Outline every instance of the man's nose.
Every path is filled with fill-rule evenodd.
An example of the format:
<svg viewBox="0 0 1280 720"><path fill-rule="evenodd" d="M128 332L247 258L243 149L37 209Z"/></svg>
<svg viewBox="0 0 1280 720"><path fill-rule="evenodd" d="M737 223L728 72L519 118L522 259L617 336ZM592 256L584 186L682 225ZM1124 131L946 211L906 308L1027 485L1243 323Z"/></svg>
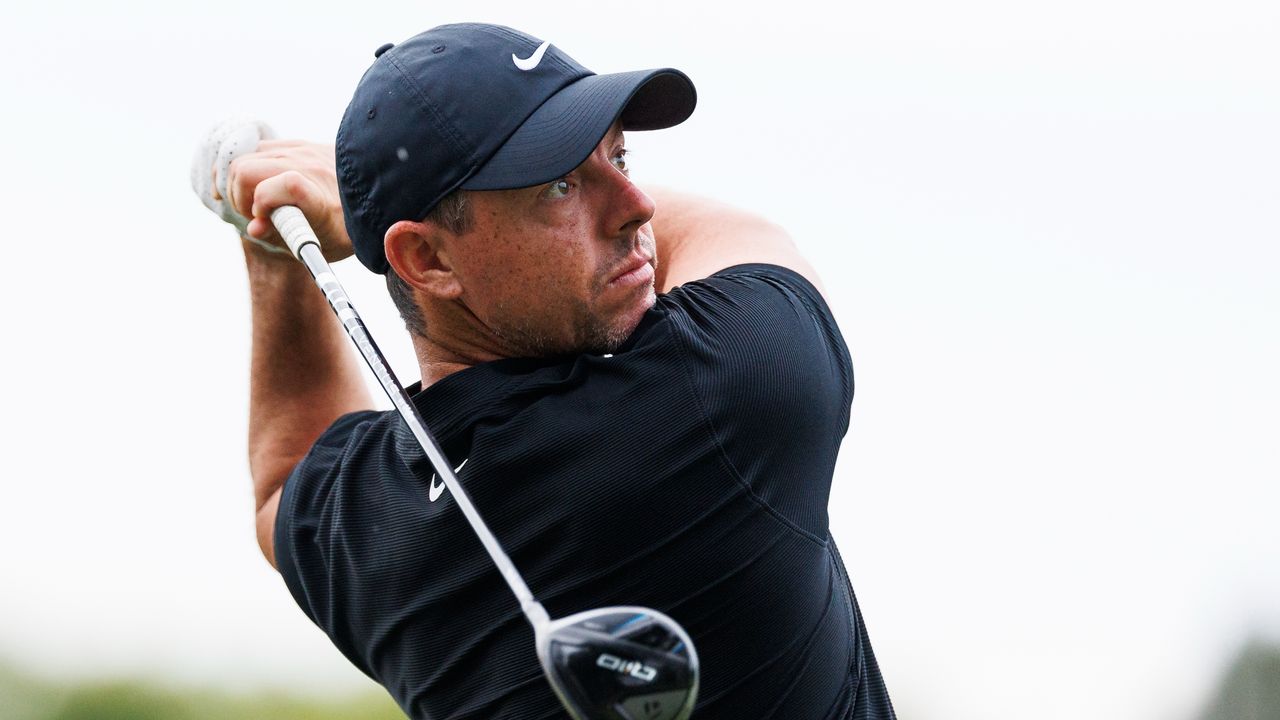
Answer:
<svg viewBox="0 0 1280 720"><path fill-rule="evenodd" d="M610 163L608 167L608 185L609 190L605 222L609 233L629 237L635 233L640 227L651 220L656 210L656 205L652 199L631 181L629 177Z"/></svg>

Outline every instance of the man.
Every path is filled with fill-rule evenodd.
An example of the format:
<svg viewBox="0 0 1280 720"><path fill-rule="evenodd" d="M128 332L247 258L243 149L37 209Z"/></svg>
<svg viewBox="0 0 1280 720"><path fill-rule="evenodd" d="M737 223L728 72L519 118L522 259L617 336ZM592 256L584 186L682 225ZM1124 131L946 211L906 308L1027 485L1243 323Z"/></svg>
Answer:
<svg viewBox="0 0 1280 720"><path fill-rule="evenodd" d="M354 254L374 272L385 273L419 359L423 383L409 391L482 514L553 618L607 605L644 605L670 614L690 633L701 657L702 686L694 718L813 720L894 717L840 557L829 535L825 504L853 390L851 361L813 272L781 230L753 216L702 199L639 189L628 179L624 131L670 127L691 115L696 97L689 79L674 69L596 76L548 43L496 25L438 27L395 47L382 47L347 109L333 151L297 142L265 142L230 165L227 200L250 221L245 252L253 305L250 456L258 509L258 541L300 605L355 665L381 683L412 718L564 718L534 656L533 635L502 580L396 414L375 412L342 332L299 262L272 251L271 209L298 204L314 225L331 260Z"/></svg>

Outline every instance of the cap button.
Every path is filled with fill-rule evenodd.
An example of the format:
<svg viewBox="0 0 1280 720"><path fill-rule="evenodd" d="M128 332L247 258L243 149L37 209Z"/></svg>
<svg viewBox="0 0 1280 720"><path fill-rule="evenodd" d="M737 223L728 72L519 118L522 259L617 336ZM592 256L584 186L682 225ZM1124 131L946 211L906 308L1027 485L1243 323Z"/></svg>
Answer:
<svg viewBox="0 0 1280 720"><path fill-rule="evenodd" d="M386 43L381 46L375 50L374 54L375 58L379 58L383 54L390 49L394 47L394 43Z"/></svg>

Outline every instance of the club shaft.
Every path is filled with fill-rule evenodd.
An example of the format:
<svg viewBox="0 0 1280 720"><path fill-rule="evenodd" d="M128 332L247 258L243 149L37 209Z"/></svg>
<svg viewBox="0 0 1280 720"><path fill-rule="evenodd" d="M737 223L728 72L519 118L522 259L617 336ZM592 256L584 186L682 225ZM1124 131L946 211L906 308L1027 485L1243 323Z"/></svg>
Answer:
<svg viewBox="0 0 1280 720"><path fill-rule="evenodd" d="M522 610L535 630L549 622L547 614L478 512L450 465L434 436L430 433L412 401L395 376L320 250L319 243L299 208L287 205L272 212L271 219L293 253L307 268L344 328L435 469L520 604Z"/></svg>

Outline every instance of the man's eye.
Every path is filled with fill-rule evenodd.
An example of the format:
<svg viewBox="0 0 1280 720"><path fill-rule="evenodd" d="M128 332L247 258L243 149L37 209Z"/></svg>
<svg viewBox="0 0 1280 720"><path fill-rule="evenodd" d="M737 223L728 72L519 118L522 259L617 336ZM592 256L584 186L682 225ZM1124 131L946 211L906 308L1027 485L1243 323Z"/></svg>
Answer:
<svg viewBox="0 0 1280 720"><path fill-rule="evenodd" d="M568 194L570 187L569 182L563 178L547 184L542 193L543 197L555 199L564 197Z"/></svg>
<svg viewBox="0 0 1280 720"><path fill-rule="evenodd" d="M628 172L627 165L627 158L629 151L625 149L621 149L615 154L611 160L615 167L625 174Z"/></svg>

